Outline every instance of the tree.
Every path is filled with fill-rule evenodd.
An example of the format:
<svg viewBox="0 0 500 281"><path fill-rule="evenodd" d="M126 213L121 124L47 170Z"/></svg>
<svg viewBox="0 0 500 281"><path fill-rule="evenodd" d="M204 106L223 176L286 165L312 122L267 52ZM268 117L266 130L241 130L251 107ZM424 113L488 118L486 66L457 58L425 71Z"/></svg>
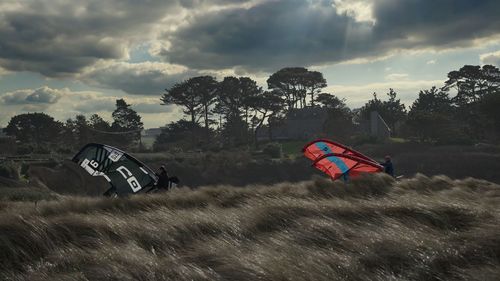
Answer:
<svg viewBox="0 0 500 281"><path fill-rule="evenodd" d="M322 94L319 94L315 101L325 108L332 109L345 110L349 110L346 105L345 103L345 99L340 99L336 96L332 94L324 93L320 93Z"/></svg>
<svg viewBox="0 0 500 281"><path fill-rule="evenodd" d="M211 107L216 102L216 98L217 82L215 78L211 76L202 76L196 77L191 79L192 83L194 83L194 86L197 91L198 95L200 96L201 110L203 114L205 126L206 136L207 140L208 140L210 132L209 126L211 123L209 118L212 114Z"/></svg>
<svg viewBox="0 0 500 281"><path fill-rule="evenodd" d="M480 104L481 113L485 115L489 123L496 135L496 138L500 137L500 90L495 92L489 93L484 96Z"/></svg>
<svg viewBox="0 0 500 281"><path fill-rule="evenodd" d="M500 73L499 69L491 65L477 66L469 65L465 65L457 71L452 71L448 73L448 79L445 83L445 85L442 89L448 92L450 89L454 89L458 92L453 99L458 106L474 103L480 100L485 95L500 90Z"/></svg>
<svg viewBox="0 0 500 281"><path fill-rule="evenodd" d="M368 120L370 119L370 115L372 111L376 111L380 114L382 115L382 113L384 110L384 106L383 102L379 99L376 93L373 93L373 99L369 100L364 106L360 108L359 113L361 119L364 120Z"/></svg>
<svg viewBox="0 0 500 281"><path fill-rule="evenodd" d="M254 97L259 95L262 94L262 88L257 85L257 82L248 77L240 77L239 79L242 98L242 105L241 105L244 117L245 122L249 125L249 112L251 108L250 100Z"/></svg>
<svg viewBox="0 0 500 281"><path fill-rule="evenodd" d="M297 107L297 103L299 108L306 106L306 100L307 94L311 94L311 105L314 105L314 95L320 92L322 88L326 87L326 81L320 72L310 71L302 67L287 67L289 68L284 68L271 75L267 81L269 89L278 91L282 97L284 99L289 110Z"/></svg>
<svg viewBox="0 0 500 281"><path fill-rule="evenodd" d="M417 99L413 103L410 109L406 123L411 130L411 133L416 135L422 141L449 141L453 132L452 124L454 108L452 104L452 101L447 92L440 90L435 87L430 88L432 89L420 91Z"/></svg>
<svg viewBox="0 0 500 281"><path fill-rule="evenodd" d="M77 115L74 119L70 118L64 123L63 130L62 139L66 147L77 149L90 142L113 144L116 142L117 136L118 134L113 133L110 124L97 114L93 114L88 120L84 115ZM117 144L121 144L120 139Z"/></svg>
<svg viewBox="0 0 500 281"><path fill-rule="evenodd" d="M396 125L398 121L403 121L406 116L406 110L404 104L401 103L400 99L397 99L397 93L391 88L387 94L390 100L385 101L381 101L374 92L373 96L374 98L366 103L360 110L361 118L364 120L369 120L371 111L376 111L379 113L390 128L394 135L396 132Z"/></svg>
<svg viewBox="0 0 500 281"><path fill-rule="evenodd" d="M89 126L96 130L105 131L110 131L111 127L111 125L100 116L97 114L92 114L89 120Z"/></svg>
<svg viewBox="0 0 500 281"><path fill-rule="evenodd" d="M248 129L248 125L243 119L240 115L229 115L226 121L223 126L221 133L222 138L225 145L234 146L238 146L242 145L247 144L248 140L249 131Z"/></svg>
<svg viewBox="0 0 500 281"><path fill-rule="evenodd" d="M240 109L243 103L243 98L242 92L240 86L240 82L238 78L231 76L229 77L225 77L222 81L218 83L217 90L217 102L218 112L226 116L236 115L240 115Z"/></svg>
<svg viewBox="0 0 500 281"><path fill-rule="evenodd" d="M254 133L254 142L257 148L258 146L258 142L257 137L258 131L263 125L265 121L278 115L283 111L283 107L285 102L278 91L268 91L262 92L257 95L251 97L248 101L249 106L253 110L255 114L252 118L252 125ZM271 124L269 124L269 132L272 136L271 129L272 131Z"/></svg>
<svg viewBox="0 0 500 281"><path fill-rule="evenodd" d="M176 122L173 122L165 126L157 137L155 141L153 146L156 151L161 150L165 150L171 147L178 147L188 149L198 147L199 143L199 139L203 132L203 128L197 123L193 124L193 122L182 119ZM172 146L171 144L176 144Z"/></svg>
<svg viewBox="0 0 500 281"><path fill-rule="evenodd" d="M322 73L315 71L308 71L308 73L306 81L305 80L307 90L309 95L311 96L310 100L311 104L311 106L314 106L315 96L315 94L317 94L321 93L321 90L327 86L326 80L324 78L322 74ZM305 101L304 99L304 103L305 105Z"/></svg>
<svg viewBox="0 0 500 281"><path fill-rule="evenodd" d="M162 105L166 105L175 104L184 107L183 113L190 116L193 127L200 119L198 115L201 111L201 98L198 94L198 91L195 86L192 78L180 83L176 83L173 87L169 89L165 89L166 93L161 97Z"/></svg>
<svg viewBox="0 0 500 281"><path fill-rule="evenodd" d="M247 77L225 77L223 81L219 82L217 89L217 103L214 112L215 112L224 116L227 122L231 120L233 129L236 124L243 125L238 121L242 115L246 126L241 126L248 128L249 124L249 113L251 109L251 105L249 101L255 96L262 92L262 90L255 81Z"/></svg>
<svg viewBox="0 0 500 281"><path fill-rule="evenodd" d="M77 145L76 142L77 139L75 135L75 130L76 132L75 125L75 121L70 118L66 120L66 121L62 127L61 141L66 149L70 149L66 151L68 151L72 149L75 149Z"/></svg>
<svg viewBox="0 0 500 281"><path fill-rule="evenodd" d="M123 134L119 135L121 139L114 138L118 141L125 145L129 145L134 143L140 141L141 136L141 132L143 129L143 123L140 116L138 115L136 111L130 108L131 105L126 103L124 99L117 99L116 102L116 109L112 112L113 122L110 128L115 132L122 132Z"/></svg>
<svg viewBox="0 0 500 281"><path fill-rule="evenodd" d="M484 97L489 96L494 93L500 91L500 70L492 65L477 66L469 65L465 65L457 71L451 71L448 75L448 79L442 89L445 91L456 90L456 95L452 100L457 107L455 118L460 121L463 133L470 136L471 139L479 140L487 138L488 133L491 125L486 115L482 111L482 106Z"/></svg>
<svg viewBox="0 0 500 281"><path fill-rule="evenodd" d="M62 123L54 120L54 118L44 113L28 113L26 114L22 114L12 117L4 131L8 136L13 136L24 145L35 145L38 150L45 148L50 144L55 144L59 141L59 137L62 133Z"/></svg>
<svg viewBox="0 0 500 281"><path fill-rule="evenodd" d="M215 102L217 83L216 79L211 76L197 76L189 79L181 83L176 84L170 89L166 89L166 93L161 97L162 105L175 104L184 107L183 112L191 117L191 121L194 126L202 117L204 120L207 139L209 135L210 117L212 114L212 106Z"/></svg>
<svg viewBox="0 0 500 281"><path fill-rule="evenodd" d="M397 135L396 126L398 121L403 121L406 117L406 110L405 105L401 103L400 99L397 99L397 94L391 87L388 94L389 100L383 102L384 107L383 109L382 116L389 126L394 134Z"/></svg>
<svg viewBox="0 0 500 281"><path fill-rule="evenodd" d="M320 103L322 107L327 109L327 118L325 124L324 132L330 135L334 135L338 138L339 137L346 137L352 134L354 128L352 118L353 120L353 115L350 109L345 105L345 99L340 99L334 95L330 94L322 93L316 98L316 102Z"/></svg>
<svg viewBox="0 0 500 281"><path fill-rule="evenodd" d="M221 129L221 136L225 144L234 145L240 145L248 142L249 133L248 129L249 125L248 119L250 107L249 100L254 96L258 94L261 90L255 81L247 77L241 77L237 78L232 76L224 77L223 81L219 82L216 90L217 102L213 112L219 114L224 117L225 122L220 121Z"/></svg>
<svg viewBox="0 0 500 281"><path fill-rule="evenodd" d="M83 115L77 115L74 120L69 119L67 123L67 125L71 125L71 131L72 131L75 142L74 143L78 147L80 147L90 142L91 137L91 133L89 129L89 125L85 116Z"/></svg>
<svg viewBox="0 0 500 281"><path fill-rule="evenodd" d="M104 143L112 143L113 139L113 134L110 132L112 132L111 125L100 116L98 114L94 114L89 118L88 125L91 131L92 140L93 142Z"/></svg>

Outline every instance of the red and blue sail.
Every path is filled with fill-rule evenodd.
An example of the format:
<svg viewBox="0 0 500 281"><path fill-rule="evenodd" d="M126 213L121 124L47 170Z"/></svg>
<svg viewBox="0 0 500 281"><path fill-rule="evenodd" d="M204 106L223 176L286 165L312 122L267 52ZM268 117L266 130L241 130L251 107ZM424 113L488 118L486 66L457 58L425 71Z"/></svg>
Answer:
<svg viewBox="0 0 500 281"><path fill-rule="evenodd" d="M366 156L359 152L339 143L329 140L323 139L319 139L306 144L302 150L304 154L304 156L313 161L312 167L313 166L327 174L334 180L335 180L341 177L348 178L352 178L364 173L375 173L383 171L383 167L374 160Z"/></svg>

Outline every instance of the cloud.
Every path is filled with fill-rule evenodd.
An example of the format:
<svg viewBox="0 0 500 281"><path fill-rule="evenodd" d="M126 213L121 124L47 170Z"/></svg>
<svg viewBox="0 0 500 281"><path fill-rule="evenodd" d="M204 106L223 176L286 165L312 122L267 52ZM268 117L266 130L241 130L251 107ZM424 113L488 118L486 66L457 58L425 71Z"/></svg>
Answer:
<svg viewBox="0 0 500 281"><path fill-rule="evenodd" d="M87 93L84 97L80 97L78 102L75 103L74 108L77 111L83 114L98 112L106 112L110 113L116 109L116 100L124 97L105 95L98 93ZM147 97L125 97L125 101L130 104L132 109L139 113L151 114L158 113L169 113L174 110L174 106L168 106L162 105L159 97L155 98Z"/></svg>
<svg viewBox="0 0 500 281"><path fill-rule="evenodd" d="M86 73L82 75L81 79L89 84L112 89L119 89L131 95L154 95L158 96L162 94L166 88L168 88L181 81L193 76L198 76L198 72L189 70L183 66L157 62L151 62L133 63L119 62L100 65L95 67Z"/></svg>
<svg viewBox="0 0 500 281"><path fill-rule="evenodd" d="M195 16L174 31L165 33L165 40L170 41L169 48L160 49L156 54L163 57L167 61L198 69L215 69L239 67L247 69L274 71L278 68L292 64L299 65L308 65L328 61L340 61L343 57L351 59L358 50L345 48L347 40L360 46L370 46L369 23L354 23L348 15L339 15L329 1L280 0L282 1L267 1L248 9L242 8L237 8L202 14Z"/></svg>
<svg viewBox="0 0 500 281"><path fill-rule="evenodd" d="M163 105L161 105L159 100L155 103L141 103L133 104L131 108L135 110L139 113L144 113L148 114L157 113L169 113L173 111L174 110L174 106L168 105L169 106Z"/></svg>
<svg viewBox="0 0 500 281"><path fill-rule="evenodd" d="M361 22L363 21L375 23L375 19L372 12L373 10L373 1L367 0L334 0L333 2L338 14L342 14L346 13L352 17L357 21Z"/></svg>
<svg viewBox="0 0 500 281"><path fill-rule="evenodd" d="M404 80L400 81L396 81L358 85L330 85L323 91L331 93L339 97L344 98L350 107L361 107L369 100L373 98L373 93L376 92L379 98L386 99L386 93L389 92L389 88L394 89L397 93L402 102L408 106L412 104L418 95L419 91L425 89L429 89L433 86L441 87L444 83L444 80L418 80L414 81L408 80Z"/></svg>
<svg viewBox="0 0 500 281"><path fill-rule="evenodd" d="M7 126L8 123L11 118L11 117L15 115L15 112L8 110L2 109L2 111L0 111L0 131L3 127Z"/></svg>
<svg viewBox="0 0 500 281"><path fill-rule="evenodd" d="M428 65L432 65L436 64L436 60L430 60L425 63Z"/></svg>
<svg viewBox="0 0 500 281"><path fill-rule="evenodd" d="M397 0L221 0L151 0L146 3L129 0L113 0L105 1L91 0L73 1L51 0L8 1L0 2L0 75L10 71L28 71L40 73L47 77L72 76L90 85L108 89L117 89L134 96L153 95L158 96L174 84L190 77L207 74L236 73L253 76L257 73L272 73L285 66L322 66L345 62L366 62L409 51L434 50L471 46L482 40L500 36L499 1L442 0L432 1ZM483 63L498 63L496 52L481 56ZM145 51L134 54L138 46L149 46L150 55ZM388 75L387 80L405 78ZM109 104L95 105L101 108L110 108ZM139 62L153 59L162 62ZM87 111L90 107L79 105ZM161 109L150 107L154 112Z"/></svg>
<svg viewBox="0 0 500 281"><path fill-rule="evenodd" d="M394 81L407 80L409 75L405 73L391 73L393 74L389 74L384 78L389 81Z"/></svg>
<svg viewBox="0 0 500 281"><path fill-rule="evenodd" d="M382 45L390 48L413 49L433 47L437 49L472 45L474 40L499 35L500 20L497 15L500 8L500 2L495 0L476 1L460 0L419 1L407 0L380 0L375 2L373 14L376 19L373 34Z"/></svg>
<svg viewBox="0 0 500 281"><path fill-rule="evenodd" d="M74 110L84 114L88 113L103 112L111 112L115 109L116 99L111 97L97 97L95 98L86 100L82 102L77 104L74 106Z"/></svg>
<svg viewBox="0 0 500 281"><path fill-rule="evenodd" d="M10 73L11 72L1 67L0 68L0 76L7 74L8 74Z"/></svg>
<svg viewBox="0 0 500 281"><path fill-rule="evenodd" d="M112 122L112 118L111 114L116 108L116 100L122 98L142 117L146 127L152 127L163 125L168 121L172 121L181 118L182 114L179 107L172 105L166 106L161 104L159 97L137 96L124 97L119 95L114 95L107 93L92 91L74 91L68 88L54 89L46 86L36 89L27 89L14 91L0 95L0 127L6 125L9 119L15 115L27 112L44 112L52 116L57 120L65 121L69 118L74 118L77 114L82 114L88 117L93 114L97 113L106 120Z"/></svg>
<svg viewBox="0 0 500 281"><path fill-rule="evenodd" d="M167 28L173 28L195 9L204 10L215 7L243 7L254 1L244 0L150 0L146 3L129 0L110 0L106 1L94 0L71 1L49 0L22 0L0 2L0 66L6 69L14 71L28 71L37 72L49 77L68 76L80 73L87 67L103 60L127 60L130 49L139 44L146 42L154 41L161 30Z"/></svg>
<svg viewBox="0 0 500 281"><path fill-rule="evenodd" d="M304 0L277 0L260 2L249 8L240 7L195 14L188 17L174 29L165 31L162 39L167 42L163 48L156 48L154 53L169 62L197 69L243 68L250 71L261 70L273 72L282 67L293 65L302 65L306 66L328 64L359 59L372 59L389 55L404 50L432 49L436 50L472 46L478 39L491 38L499 35L500 18L496 15L500 8L500 2L495 0L476 1L462 0L417 1L409 0L350 1Z"/></svg>
<svg viewBox="0 0 500 281"><path fill-rule="evenodd" d="M4 5L5 9L0 11L0 66L12 71L29 71L38 72L48 76L58 76L78 73L84 68L93 64L100 60L126 59L129 44L149 38L156 30L155 26L169 13L175 14L176 1L150 0L147 4L129 0L123 1L119 0L101 1L94 0L74 1L30 1L24 0L14 4Z"/></svg>
<svg viewBox="0 0 500 281"><path fill-rule="evenodd" d="M481 63L484 64L494 65L498 67L500 67L500 50L498 51L489 53L481 54L480 57Z"/></svg>
<svg viewBox="0 0 500 281"><path fill-rule="evenodd" d="M51 77L78 75L95 68L96 64L122 62L128 60L130 51L140 44L152 44L151 52L170 64L183 66L193 71L234 69L243 72L267 71L273 72L282 67L296 65L305 66L330 64L347 61L368 60L387 56L402 50L437 49L470 46L477 40L499 35L500 19L497 15L500 5L499 1L442 0L432 1L397 0L307 0L187 0L151 0L146 3L129 0L84 0L80 1L22 0L18 1L3 1L0 6L0 67L10 71L32 71ZM139 90L121 81L98 82L102 84L117 84L126 91L136 94Z"/></svg>
<svg viewBox="0 0 500 281"><path fill-rule="evenodd" d="M4 94L0 99L4 104L13 105L39 105L46 104L44 105L55 104L63 95L68 94L68 89L53 89L46 86L36 89L28 89L18 90Z"/></svg>

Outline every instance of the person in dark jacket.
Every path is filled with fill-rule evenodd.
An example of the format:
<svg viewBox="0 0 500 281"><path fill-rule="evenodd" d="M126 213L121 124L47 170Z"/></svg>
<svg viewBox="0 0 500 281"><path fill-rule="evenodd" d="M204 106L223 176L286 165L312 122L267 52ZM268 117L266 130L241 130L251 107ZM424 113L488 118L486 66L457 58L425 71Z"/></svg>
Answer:
<svg viewBox="0 0 500 281"><path fill-rule="evenodd" d="M379 164L382 165L384 168L384 172L388 174L393 177L394 177L394 169L393 164L389 155L385 156L385 162Z"/></svg>
<svg viewBox="0 0 500 281"><path fill-rule="evenodd" d="M169 177L167 172L165 166L161 166L159 171L157 174L158 178L158 182L157 183L156 188L161 190L162 189L168 190L169 188Z"/></svg>

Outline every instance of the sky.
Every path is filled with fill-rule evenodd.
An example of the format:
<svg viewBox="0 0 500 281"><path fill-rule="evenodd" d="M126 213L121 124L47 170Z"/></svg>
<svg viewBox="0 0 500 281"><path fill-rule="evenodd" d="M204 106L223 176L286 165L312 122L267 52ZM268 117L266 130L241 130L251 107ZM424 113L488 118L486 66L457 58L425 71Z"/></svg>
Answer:
<svg viewBox="0 0 500 281"><path fill-rule="evenodd" d="M467 64L478 65L490 64L500 66L500 0L241 0L78 0L0 0L0 127L6 126L12 116L29 112L44 112L61 121L81 114L89 116L95 112L110 121L116 99L123 98L141 115L146 128L159 127L183 117L179 107L162 105L160 99L166 89L193 76L212 75L221 80L226 76L247 76L257 81L266 90L266 80L273 73L284 67L302 67L322 72L328 84L324 91L345 99L350 108L360 107L372 98L374 91L382 99L391 87L406 105L411 105L421 90L442 86L449 72Z"/></svg>

